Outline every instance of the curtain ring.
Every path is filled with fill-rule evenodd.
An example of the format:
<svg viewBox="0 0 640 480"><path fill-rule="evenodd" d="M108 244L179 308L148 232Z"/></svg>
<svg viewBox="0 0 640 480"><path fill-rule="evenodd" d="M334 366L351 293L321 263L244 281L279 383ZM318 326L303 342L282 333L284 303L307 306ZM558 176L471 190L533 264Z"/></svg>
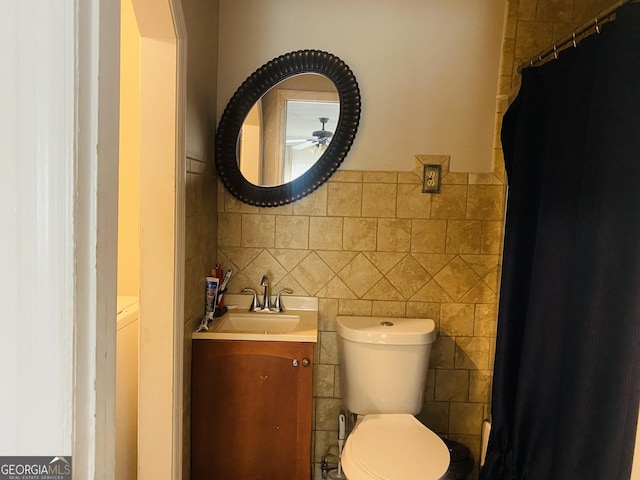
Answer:
<svg viewBox="0 0 640 480"><path fill-rule="evenodd" d="M577 47L576 38L576 34L577 33L573 32L572 37L573 47L575 48Z"/></svg>
<svg viewBox="0 0 640 480"><path fill-rule="evenodd" d="M595 28L597 33L600 34L600 28L598 24L598 20L599 21L597 17L595 19Z"/></svg>

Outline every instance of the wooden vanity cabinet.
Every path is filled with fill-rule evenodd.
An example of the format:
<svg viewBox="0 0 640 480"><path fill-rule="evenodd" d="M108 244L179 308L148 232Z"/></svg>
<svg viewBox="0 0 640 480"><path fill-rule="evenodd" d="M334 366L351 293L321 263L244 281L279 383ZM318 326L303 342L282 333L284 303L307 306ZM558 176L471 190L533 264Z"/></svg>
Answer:
<svg viewBox="0 0 640 480"><path fill-rule="evenodd" d="M311 478L312 378L313 343L210 340L197 339L193 341L192 352L191 463L191 480L231 479L236 480L306 480Z"/></svg>

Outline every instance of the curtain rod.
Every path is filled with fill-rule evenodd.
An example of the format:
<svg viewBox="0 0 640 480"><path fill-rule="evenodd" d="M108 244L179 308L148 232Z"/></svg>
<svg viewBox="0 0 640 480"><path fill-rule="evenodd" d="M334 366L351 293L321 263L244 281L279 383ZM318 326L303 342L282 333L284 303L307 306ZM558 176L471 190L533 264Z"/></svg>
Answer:
<svg viewBox="0 0 640 480"><path fill-rule="evenodd" d="M517 70L520 74L523 69L540 63L547 57L553 54L557 55L559 49L572 42L575 48L576 45L576 38L590 29L594 27L599 34L599 26L603 23L602 21L607 19L613 15L620 7L628 3L632 3L638 0L621 0L611 6L583 25L571 34L563 38L533 57L529 60L519 65Z"/></svg>

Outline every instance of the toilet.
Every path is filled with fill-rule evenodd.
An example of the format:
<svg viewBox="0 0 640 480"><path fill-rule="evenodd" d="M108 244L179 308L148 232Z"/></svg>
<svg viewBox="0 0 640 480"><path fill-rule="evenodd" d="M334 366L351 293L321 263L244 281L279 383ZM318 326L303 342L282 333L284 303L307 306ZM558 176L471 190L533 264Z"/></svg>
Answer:
<svg viewBox="0 0 640 480"><path fill-rule="evenodd" d="M344 316L337 316L337 330L342 361L342 380L344 405L350 413L358 415L355 426L348 436L341 457L342 468L348 480L445 480L450 462L449 449L441 438L418 421L414 416L421 411L431 346L435 338L435 325L432 319Z"/></svg>

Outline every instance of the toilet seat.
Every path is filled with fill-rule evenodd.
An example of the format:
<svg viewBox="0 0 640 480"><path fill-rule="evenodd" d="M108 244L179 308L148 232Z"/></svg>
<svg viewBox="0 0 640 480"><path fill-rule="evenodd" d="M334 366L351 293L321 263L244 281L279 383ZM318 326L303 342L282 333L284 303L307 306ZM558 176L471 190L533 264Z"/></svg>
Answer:
<svg viewBox="0 0 640 480"><path fill-rule="evenodd" d="M440 437L423 425L410 414L371 414L358 419L353 430L347 439L341 460L344 471L349 480L441 480L446 473L450 462L449 450Z"/></svg>

